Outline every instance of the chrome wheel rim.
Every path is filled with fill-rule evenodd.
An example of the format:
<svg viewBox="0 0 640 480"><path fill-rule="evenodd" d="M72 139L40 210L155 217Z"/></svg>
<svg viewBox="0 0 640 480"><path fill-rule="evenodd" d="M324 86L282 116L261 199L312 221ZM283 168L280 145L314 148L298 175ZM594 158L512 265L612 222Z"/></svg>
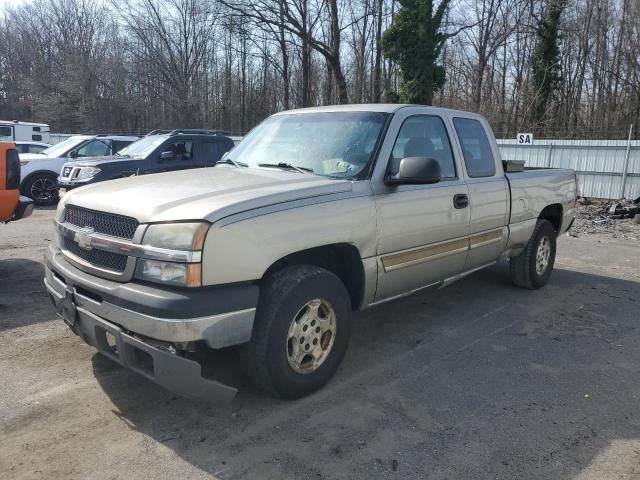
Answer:
<svg viewBox="0 0 640 480"><path fill-rule="evenodd" d="M541 238L538 246L536 254L536 271L538 275L542 275L546 270L548 266L551 252L551 243L549 237L545 236Z"/></svg>
<svg viewBox="0 0 640 480"><path fill-rule="evenodd" d="M52 200L55 196L57 192L57 186L55 182L48 178L39 178L34 181L31 186L30 190L31 198L35 200L42 201L47 201Z"/></svg>
<svg viewBox="0 0 640 480"><path fill-rule="evenodd" d="M286 347L288 363L295 372L305 374L315 372L327 359L334 345L337 327L335 310L327 301L320 299L313 299L306 303L295 315L288 330Z"/></svg>

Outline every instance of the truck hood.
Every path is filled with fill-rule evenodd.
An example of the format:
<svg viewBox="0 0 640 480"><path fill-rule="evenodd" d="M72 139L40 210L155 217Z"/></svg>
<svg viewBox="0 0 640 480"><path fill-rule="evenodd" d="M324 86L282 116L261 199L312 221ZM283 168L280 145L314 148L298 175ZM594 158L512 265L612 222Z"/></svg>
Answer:
<svg viewBox="0 0 640 480"><path fill-rule="evenodd" d="M270 169L219 166L126 178L89 185L73 190L65 195L63 202L90 209L134 217L141 222L151 222L206 219L213 222L230 215L272 205L313 197L344 193L352 191L352 182L347 180L337 180L314 175Z"/></svg>

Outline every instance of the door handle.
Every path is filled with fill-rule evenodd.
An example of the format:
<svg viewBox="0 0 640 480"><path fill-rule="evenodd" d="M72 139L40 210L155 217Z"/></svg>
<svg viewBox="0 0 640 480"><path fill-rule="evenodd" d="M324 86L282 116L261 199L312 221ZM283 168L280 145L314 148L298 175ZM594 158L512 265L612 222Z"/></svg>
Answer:
<svg viewBox="0 0 640 480"><path fill-rule="evenodd" d="M458 209L462 209L468 207L469 203L469 199L467 195L465 194L456 194L453 199L453 203L455 208Z"/></svg>

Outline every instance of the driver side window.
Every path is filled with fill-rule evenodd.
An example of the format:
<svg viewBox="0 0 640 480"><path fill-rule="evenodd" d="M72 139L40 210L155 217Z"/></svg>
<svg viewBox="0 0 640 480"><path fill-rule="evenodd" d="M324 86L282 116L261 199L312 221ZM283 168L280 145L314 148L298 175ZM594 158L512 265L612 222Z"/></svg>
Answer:
<svg viewBox="0 0 640 480"><path fill-rule="evenodd" d="M406 119L400 129L389 162L391 173L396 173L403 158L410 157L425 157L435 159L440 165L443 180L457 178L455 164L449 137L442 119L438 116L426 115L416 115Z"/></svg>

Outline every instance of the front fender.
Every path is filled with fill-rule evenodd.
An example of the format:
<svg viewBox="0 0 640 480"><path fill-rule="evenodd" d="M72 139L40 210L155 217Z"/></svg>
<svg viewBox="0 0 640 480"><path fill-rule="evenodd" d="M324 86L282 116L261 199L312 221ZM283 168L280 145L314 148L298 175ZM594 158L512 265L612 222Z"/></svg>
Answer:
<svg viewBox="0 0 640 480"><path fill-rule="evenodd" d="M376 222L375 203L371 196L362 196L285 209L265 214L256 212L255 216L230 223L223 220L212 225L205 242L203 254L203 285L209 285L253 281L261 278L269 267L278 260L296 252L332 244L353 244L364 259L375 255Z"/></svg>

